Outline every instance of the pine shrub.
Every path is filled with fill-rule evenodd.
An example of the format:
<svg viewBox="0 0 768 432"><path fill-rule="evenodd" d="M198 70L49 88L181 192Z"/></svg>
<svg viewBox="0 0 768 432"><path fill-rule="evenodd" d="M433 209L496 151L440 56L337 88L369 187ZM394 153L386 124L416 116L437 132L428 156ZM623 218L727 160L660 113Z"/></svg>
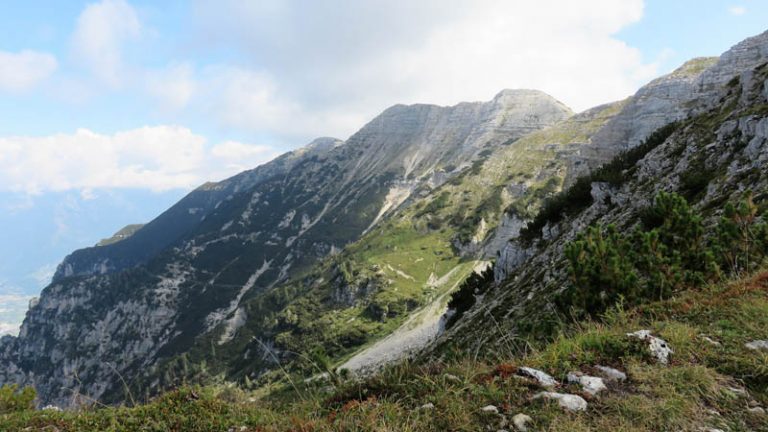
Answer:
<svg viewBox="0 0 768 432"><path fill-rule="evenodd" d="M0 414L4 414L34 409L34 401L36 397L36 393L33 387L25 387L20 390L18 384L13 384L11 385L3 385L0 389Z"/></svg>
<svg viewBox="0 0 768 432"><path fill-rule="evenodd" d="M476 296L484 293L492 286L494 279L494 275L493 266L489 266L487 269L480 273L473 272L460 286L458 290L452 293L448 304L448 308L454 311L446 323L446 328L450 327L468 310L476 303Z"/></svg>
<svg viewBox="0 0 768 432"><path fill-rule="evenodd" d="M599 315L615 304L622 303L628 306L670 298L675 293L687 288L695 288L707 282L720 280L723 274L732 274L755 270L768 255L768 224L758 214L750 193L737 204L727 204L713 234L707 237L703 217L680 195L663 192L657 195L652 206L641 213L642 222L630 233L622 234L612 225L591 227L565 246L565 254L568 264L570 285L556 301L560 312L579 318Z"/></svg>

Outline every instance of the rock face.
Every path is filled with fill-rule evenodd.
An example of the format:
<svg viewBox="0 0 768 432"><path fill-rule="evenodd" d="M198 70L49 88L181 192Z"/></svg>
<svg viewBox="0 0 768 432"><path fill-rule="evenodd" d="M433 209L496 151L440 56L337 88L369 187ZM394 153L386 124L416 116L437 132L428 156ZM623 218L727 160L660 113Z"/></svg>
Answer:
<svg viewBox="0 0 768 432"><path fill-rule="evenodd" d="M768 31L761 34L745 39L721 55L716 64L704 71L694 84L695 91L694 98L707 97L729 82L734 77L752 69L764 63L768 57Z"/></svg>
<svg viewBox="0 0 768 432"><path fill-rule="evenodd" d="M547 224L533 241L525 243L513 239L505 247L496 263L496 286L491 289L442 336L435 346L456 346L470 350L494 345L495 341L517 337L556 311L552 298L568 286L568 264L562 249L588 226L595 224L612 225L628 230L638 222L640 214L660 191L685 193L681 179L702 167L713 174L697 195L691 197L693 206L702 211L709 220L716 222L720 214L713 214L711 209L720 207L715 203L740 200L746 190L759 191L768 188L765 166L768 141L762 127L768 115L766 91L768 34L764 33L737 45L694 79L686 76L684 85L691 92L679 102L688 117L669 138L648 153L626 172L621 184L609 187L595 183L588 206L576 214L564 216L559 222ZM619 114L607 122L604 128L616 131L622 129L623 137L635 136L638 125L627 122L628 129L618 128L622 116L634 105L631 97ZM592 135L592 144L601 137L602 130ZM639 92L647 96L648 88ZM667 120L676 120L677 113Z"/></svg>
<svg viewBox="0 0 768 432"><path fill-rule="evenodd" d="M708 68L716 64L718 58L698 58L689 61L679 68L668 75L656 79L639 90L626 104L620 113L614 118L592 138L593 144L598 147L607 149L620 150L638 145L649 135L658 128L668 123L685 117L689 113L685 103L691 99L695 89L700 75Z"/></svg>
<svg viewBox="0 0 768 432"><path fill-rule="evenodd" d="M551 97L539 91L531 90L504 90L488 103L462 103L452 107L440 107L432 105L397 105L386 110L348 140L346 147L353 147L359 150L368 149L356 163L354 174L363 176L392 171L399 172L404 180L414 179L424 176L431 176L437 168L451 164L459 166L467 163L481 150L511 139L516 139L531 132L551 125L566 118L571 114L569 109Z"/></svg>
<svg viewBox="0 0 768 432"><path fill-rule="evenodd" d="M44 290L38 303L30 308L17 339L4 339L0 348L0 383L15 382L35 384L42 404L67 406L78 402L77 394L110 403L124 397L119 376L158 375L160 366L172 369L165 359L178 359L195 346L219 346L237 353L225 361L238 362L251 354L227 347L247 322L261 319L261 314L276 312L262 305L258 316L245 305L252 297L278 290L291 275L300 274L323 258L331 256L410 202L413 191L439 186L476 161L478 155L569 117L570 110L550 96L534 90L504 90L490 102L464 103L449 107L429 105L399 105L389 108L344 142L326 137L266 164L223 181L202 185L160 216L121 241L73 252L59 267L51 285ZM344 288L337 294L337 308L351 307L356 298L387 284L378 277L362 284L351 298ZM340 266L336 274L345 275Z"/></svg>
<svg viewBox="0 0 768 432"><path fill-rule="evenodd" d="M602 127L589 133L588 145L580 147L580 153L593 152L603 158L597 160L606 161L619 150L636 146L658 128L672 122L711 108L718 104L724 87L734 78L743 78L746 82L753 79L752 69L768 61L768 32L742 41L718 58L699 58L691 60L670 74L657 79L642 88L634 95L620 105L620 111L609 119ZM495 269L497 283L513 273L534 252L513 241L518 236L512 232L507 243L501 250ZM742 119L746 124L738 127L738 122L728 122L723 125L727 130L746 129L752 138L747 156L758 159L755 164L761 163L768 157L762 149L765 133L758 119ZM768 98L765 82L749 83L746 87L754 86L764 99ZM567 121L573 123L581 116L590 117L596 114L587 112L576 115ZM594 163L581 165L594 167ZM573 173L586 172L573 169Z"/></svg>
<svg viewBox="0 0 768 432"><path fill-rule="evenodd" d="M686 117L703 109L711 108L717 101L715 96L730 80L764 63L768 57L768 31L740 42L717 58L698 58L691 60L670 74L655 80L642 88L633 96L620 113L593 137L594 145L608 150L632 147L640 143L651 133L663 125Z"/></svg>

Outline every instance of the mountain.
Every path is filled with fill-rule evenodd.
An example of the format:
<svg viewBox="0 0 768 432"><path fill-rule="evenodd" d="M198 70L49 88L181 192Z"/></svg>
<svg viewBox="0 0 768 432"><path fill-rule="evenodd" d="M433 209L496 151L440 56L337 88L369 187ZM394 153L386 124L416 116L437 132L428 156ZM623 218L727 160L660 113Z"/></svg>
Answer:
<svg viewBox="0 0 768 432"><path fill-rule="evenodd" d="M174 359L213 337L220 343L228 342L248 320L244 304L257 297L285 294L287 279L297 280L321 258L332 256L378 224L407 201L413 193L422 193L451 179L497 147L570 116L570 110L546 94L531 90L506 90L486 103L463 103L448 108L430 105L394 106L385 111L344 142L320 138L308 146L222 182L203 185L154 220L121 241L74 252L59 266L53 281L31 306L17 339L5 338L2 343L4 369L0 382L19 381L34 383L44 403L76 404L79 395L106 400L124 398L121 376L134 375L149 371L151 380L162 374L163 359Z"/></svg>
<svg viewBox="0 0 768 432"><path fill-rule="evenodd" d="M76 251L66 257L58 267L53 277L53 283L67 277L110 273L144 263L166 248L200 223L201 219L223 201L245 189L249 189L269 178L286 173L298 162L305 158L321 155L342 142L334 138L318 138L303 148L280 156L270 163L242 173L219 183L208 183L193 191L176 204L149 223L136 230L132 230L131 236L119 242L111 242Z"/></svg>
<svg viewBox="0 0 768 432"><path fill-rule="evenodd" d="M337 162L355 183L345 183L327 202L382 181L387 185L348 241L307 266L291 265L291 277L268 276L275 286L253 289L272 266L242 239L254 230L234 231L239 246L219 249L204 262L194 259L228 236L232 227L281 185L294 181L310 161L255 186L242 200L236 195L208 213L195 231L142 265L107 274L66 277L49 287L29 313L19 338L0 341L3 380L34 383L46 401L67 402L52 384L75 387L68 374L77 375L80 391L119 401L119 387L98 362L115 362L127 394L192 382L216 383L219 375L246 388L270 383L249 394L226 385L177 389L136 408L109 408L71 413L22 413L0 417L0 426L37 425L105 427L154 424L158 429L285 430L506 430L688 430L767 430L768 222L768 32L739 43L715 61L698 59L651 83L627 99L570 116L558 103L562 116L549 126L510 137L510 129L477 122L482 134L435 119L433 112L463 112L470 107L394 107L313 163ZM246 259L246 251L265 263L248 277L247 293L220 297L231 308L221 313L216 304L216 281L238 262L216 263L216 256ZM381 158L355 153L344 166L336 154L348 154L351 143L366 149L371 141ZM472 137L472 147L435 145L434 138L450 136ZM359 373L410 354L415 358L373 373L348 376L341 368ZM297 215L285 219L283 206L276 212L260 212L288 230ZM176 331L154 339L141 338L160 321ZM425 135L423 126L403 126L414 116L437 128ZM350 224L349 215L324 206L322 212ZM399 172L388 184L376 172ZM340 199L351 212L360 201ZM69 339L76 332L83 335L79 346ZM154 288L140 291L142 277ZM210 316L222 320L206 329ZM407 190L402 199L392 190ZM322 189L332 178L314 185Z"/></svg>
<svg viewBox="0 0 768 432"><path fill-rule="evenodd" d="M587 227L597 222L630 228L660 190L679 190L700 209L718 208L716 203L733 200L747 188L763 191L763 130L767 33L743 41L717 59L696 59L643 87L631 98L575 114L547 94L532 90L504 90L489 102L440 107L431 105L393 105L344 142L327 138L222 182L203 185L154 220L118 242L77 251L64 260L52 283L31 306L18 337L0 340L0 381L33 384L42 402L68 406L89 401L119 402L132 393L152 394L188 381L210 382L218 377L259 385L282 380L286 371L311 376L319 363L364 372L430 345L437 351L490 349L514 337L535 339L550 330L570 276L564 250ZM494 284L474 293L465 288L494 260ZM448 321L443 313L450 304L455 316Z"/></svg>
<svg viewBox="0 0 768 432"><path fill-rule="evenodd" d="M528 227L528 232L514 238L504 247L495 269L497 285L449 331L443 334L438 344L454 345L468 349L495 344L505 338L530 338L547 329L557 314L556 300L569 285L569 262L564 250L591 226L616 226L623 232L630 232L643 218L660 192L680 193L703 216L711 228L724 213L724 203L739 201L747 191L752 191L754 202L765 208L768 188L767 163L768 87L768 32L739 43L693 79L685 76L685 85L677 89L675 101L657 105L661 109L651 117L651 124L663 125L631 153L626 153L607 170L582 178L582 184L543 210ZM605 139L603 134L625 131L632 125L627 119L638 113L637 103L628 103L594 138ZM637 92L648 100L648 94L668 79L663 77ZM648 110L641 110L641 118L648 118Z"/></svg>

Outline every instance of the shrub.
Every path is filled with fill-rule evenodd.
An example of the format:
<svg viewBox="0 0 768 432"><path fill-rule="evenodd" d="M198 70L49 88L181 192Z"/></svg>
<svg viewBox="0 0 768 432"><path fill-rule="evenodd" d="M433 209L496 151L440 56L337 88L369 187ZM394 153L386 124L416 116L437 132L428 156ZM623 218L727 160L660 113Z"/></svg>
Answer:
<svg viewBox="0 0 768 432"><path fill-rule="evenodd" d="M632 263L632 259L629 255L632 251L627 238L619 234L613 225L609 225L605 230L599 226L590 227L585 234L567 245L564 252L569 264L570 279L573 286L561 299L559 306L563 309L570 308L592 315L602 312L615 303L623 296L633 300L637 297L638 275Z"/></svg>
<svg viewBox="0 0 768 432"><path fill-rule="evenodd" d="M758 210L752 199L752 193L748 192L743 200L736 205L727 203L717 228L715 247L717 253L720 258L722 266L732 273L738 273L752 270L761 263L762 259L768 255L768 223L766 215L758 220Z"/></svg>
<svg viewBox="0 0 768 432"><path fill-rule="evenodd" d="M652 206L641 213L642 224L628 234L620 234L614 225L592 227L565 246L571 286L557 299L559 312L573 314L577 317L599 315L613 305L622 301L629 306L649 301L666 299L686 287L697 287L708 281L719 280L723 272L734 273L756 268L768 254L768 225L757 218L757 208L748 194L738 205L728 204L714 234L706 238L702 216L691 207L683 197L673 193L659 193Z"/></svg>
<svg viewBox="0 0 768 432"><path fill-rule="evenodd" d="M452 294L447 306L454 311L446 323L446 328L450 327L468 310L476 303L476 296L484 293L491 287L494 280L494 275L493 266L489 266L487 269L480 273L473 272L460 286L459 289Z"/></svg>
<svg viewBox="0 0 768 432"><path fill-rule="evenodd" d="M19 386L15 384L0 386L0 414L3 414L34 409L34 401L36 397L36 393L33 387L25 387L19 391Z"/></svg>
<svg viewBox="0 0 768 432"><path fill-rule="evenodd" d="M427 204L426 204L422 210L415 214L415 217L421 217L427 215L435 215L439 211L447 206L450 195L447 191L443 191L436 197Z"/></svg>
<svg viewBox="0 0 768 432"><path fill-rule="evenodd" d="M704 192L715 174L713 170L706 168L702 162L696 162L687 170L680 174L680 192L689 199L692 199L698 196Z"/></svg>

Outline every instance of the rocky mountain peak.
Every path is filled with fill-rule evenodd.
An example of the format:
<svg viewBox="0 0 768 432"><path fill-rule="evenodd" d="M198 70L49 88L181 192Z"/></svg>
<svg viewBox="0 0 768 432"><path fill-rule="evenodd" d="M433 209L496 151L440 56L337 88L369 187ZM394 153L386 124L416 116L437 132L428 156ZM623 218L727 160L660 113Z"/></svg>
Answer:
<svg viewBox="0 0 768 432"><path fill-rule="evenodd" d="M518 138L528 133L554 124L570 116L572 112L565 105L543 92L532 90L504 90L489 102L465 102L450 106L442 106L427 104L395 105L387 109L348 139L345 146L348 152L363 152L357 166L358 171L391 172L398 176L415 178L430 174L439 167L448 164L460 166L468 163L485 148Z"/></svg>
<svg viewBox="0 0 768 432"><path fill-rule="evenodd" d="M305 146L298 149L293 152L295 153L318 152L325 152L337 147L345 142L337 138L331 137L318 137Z"/></svg>
<svg viewBox="0 0 768 432"><path fill-rule="evenodd" d="M690 114L690 100L709 96L711 92L719 87L745 68L741 66L743 61L734 62L726 60L729 56L727 52L720 57L699 57L688 61L670 73L656 79L639 89L635 95L630 98L620 113L604 128L593 137L593 144L607 154L638 145L655 130L666 124L683 118ZM724 61L730 65L723 67Z"/></svg>
<svg viewBox="0 0 768 432"><path fill-rule="evenodd" d="M735 76L756 67L765 62L768 57L768 30L758 35L743 40L721 55L716 63L711 67L702 72L695 85L696 97L701 97L725 84Z"/></svg>
<svg viewBox="0 0 768 432"><path fill-rule="evenodd" d="M511 107L538 106L544 107L572 115L573 113L570 108L552 96L540 90L532 89L504 89L495 95L492 101L496 105Z"/></svg>
<svg viewBox="0 0 768 432"><path fill-rule="evenodd" d="M720 57L697 57L687 61L668 75L670 77L698 77L703 71L716 64Z"/></svg>

